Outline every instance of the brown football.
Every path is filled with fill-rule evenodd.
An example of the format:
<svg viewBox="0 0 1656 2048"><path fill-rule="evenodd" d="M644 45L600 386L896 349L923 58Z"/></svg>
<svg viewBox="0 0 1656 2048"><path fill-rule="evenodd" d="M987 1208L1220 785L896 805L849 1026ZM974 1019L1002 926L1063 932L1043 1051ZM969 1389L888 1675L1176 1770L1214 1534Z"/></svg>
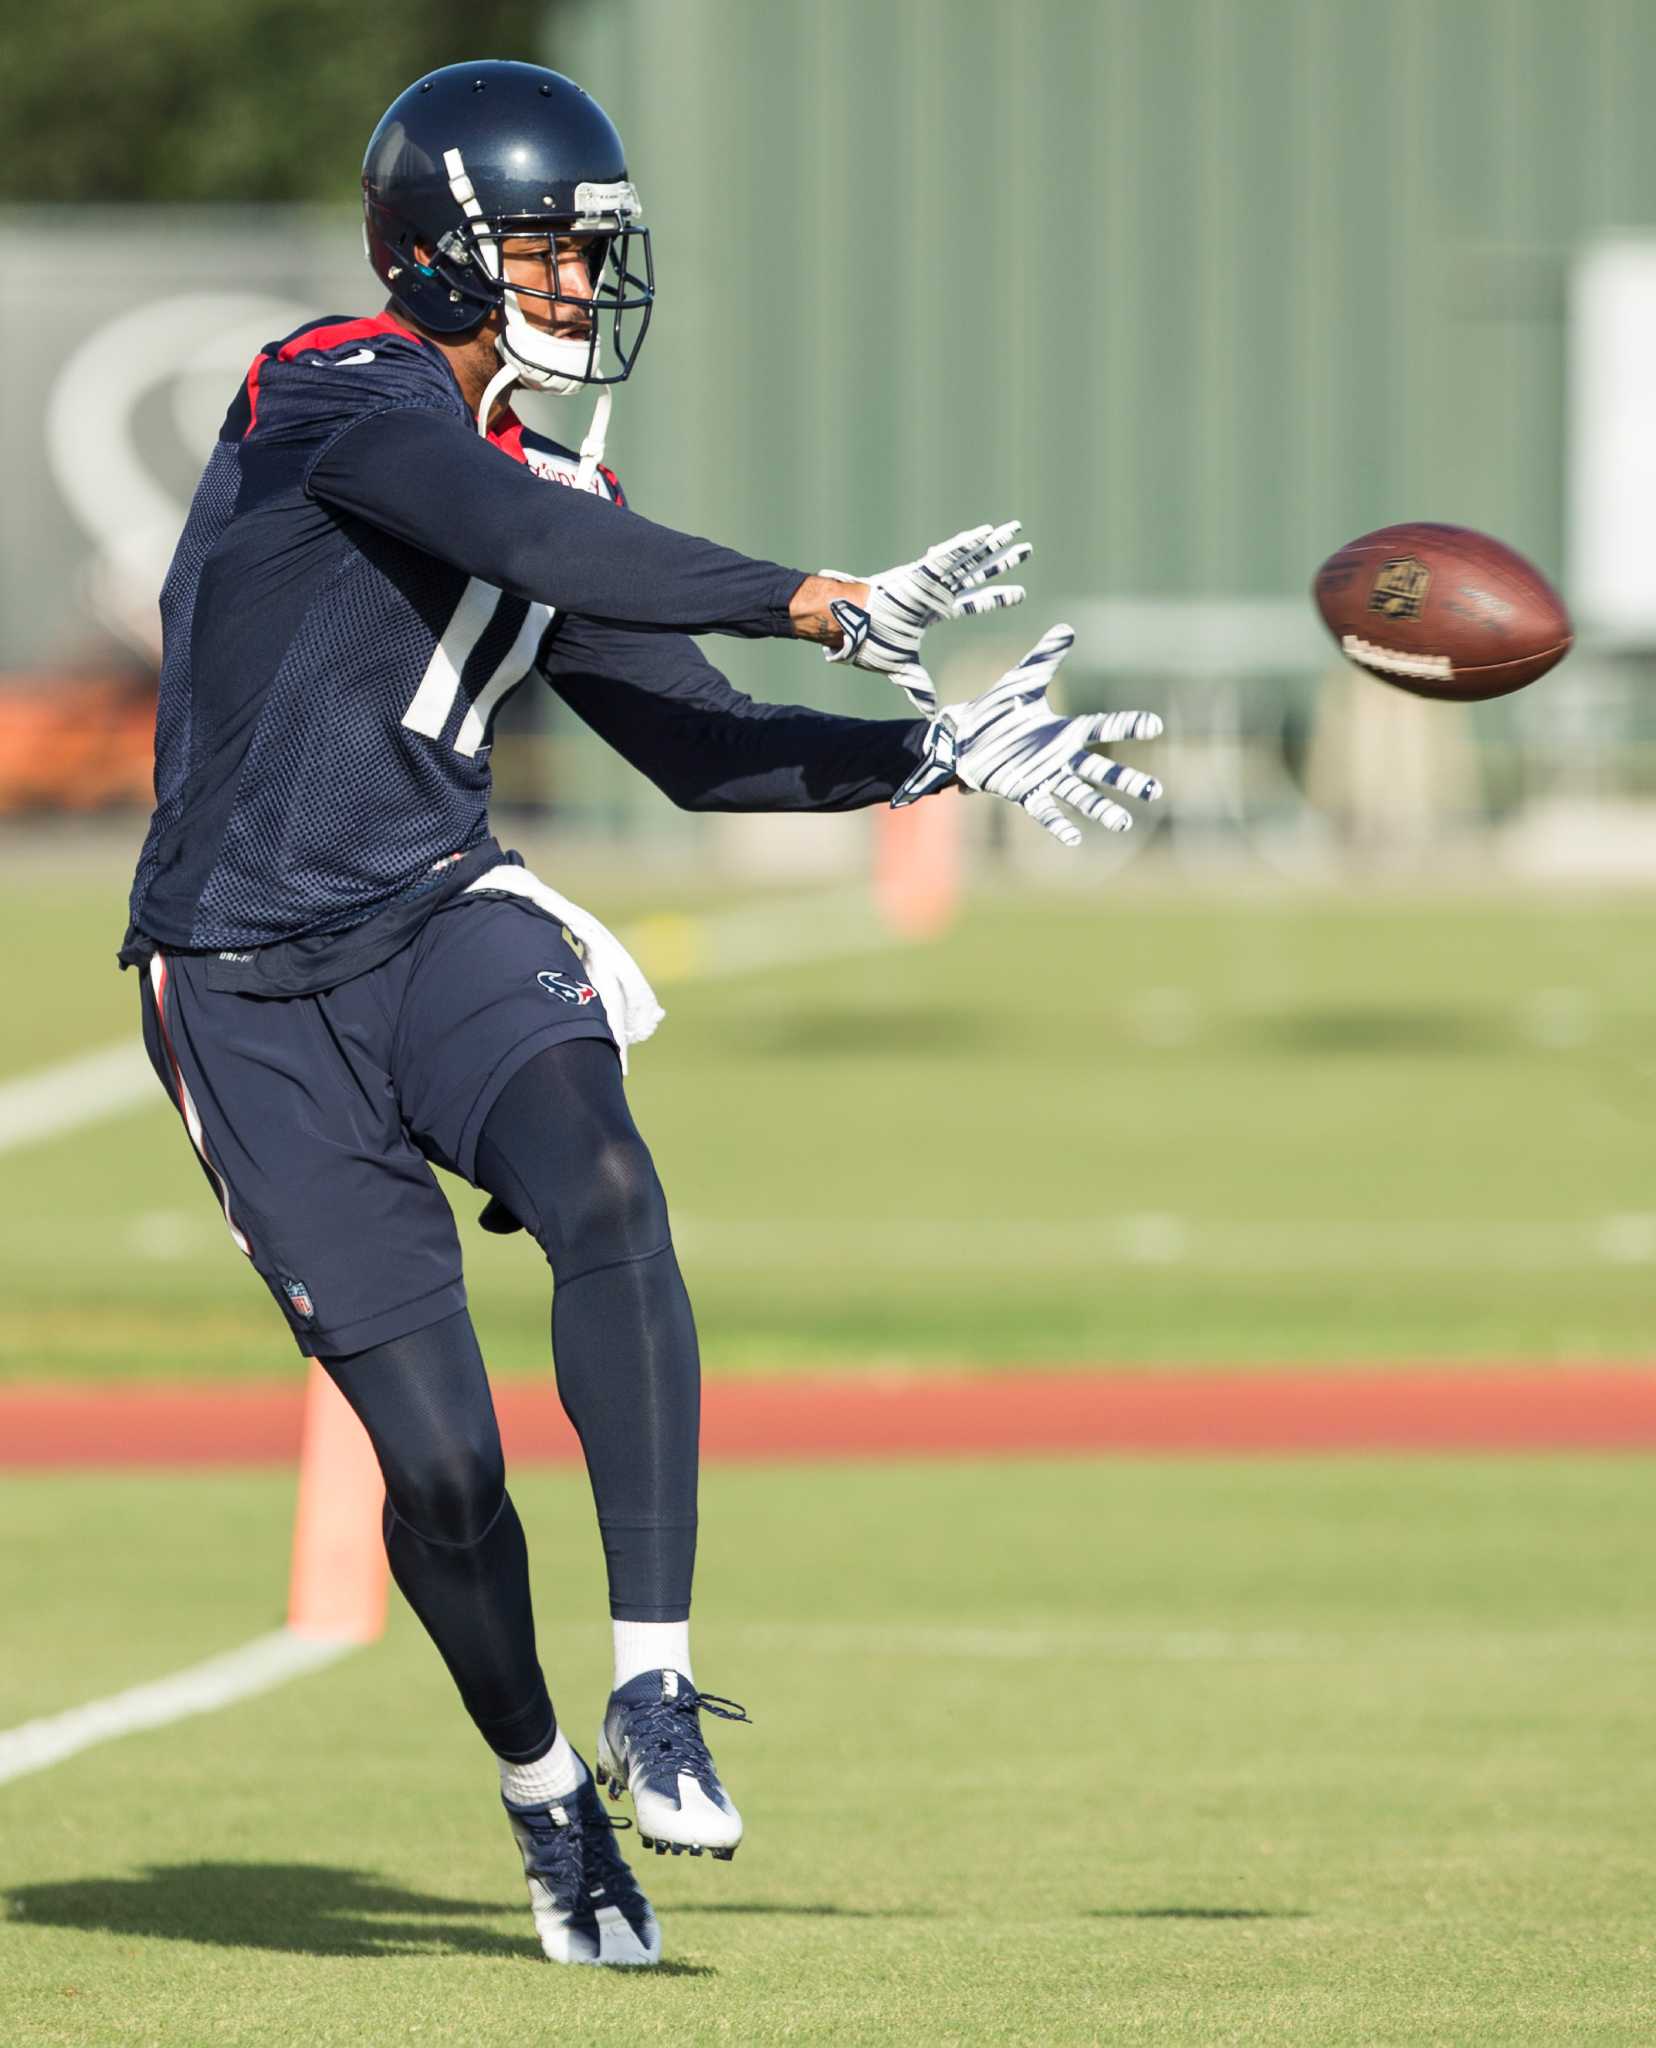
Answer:
<svg viewBox="0 0 1656 2048"><path fill-rule="evenodd" d="M1414 522L1386 527L1350 542L1327 560L1317 572L1312 591L1324 623L1349 661L1387 682L1418 695L1449 700L1486 700L1516 690L1551 670L1573 646L1573 629L1564 604L1540 572L1519 554L1485 533L1444 523Z"/></svg>

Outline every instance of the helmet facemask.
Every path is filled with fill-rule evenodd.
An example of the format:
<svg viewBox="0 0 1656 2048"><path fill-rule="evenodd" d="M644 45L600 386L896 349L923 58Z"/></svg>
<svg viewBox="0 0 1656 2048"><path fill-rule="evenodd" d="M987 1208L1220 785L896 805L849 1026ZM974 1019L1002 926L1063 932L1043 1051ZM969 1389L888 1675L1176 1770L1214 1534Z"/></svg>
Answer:
<svg viewBox="0 0 1656 2048"><path fill-rule="evenodd" d="M578 185L574 213L490 221L484 217L458 149L444 153L450 188L465 217L463 223L444 236L436 252L439 265L470 271L469 284L487 279L505 320L495 345L502 361L526 384L566 396L584 386L617 384L628 377L649 325L654 289L649 230L640 223L637 192L629 182ZM502 243L545 236L551 290L504 283ZM583 299L559 289L558 238L580 237L590 243L591 294ZM584 334L555 334L532 323L524 312L524 299L571 310ZM614 367L606 362L606 339Z"/></svg>
<svg viewBox="0 0 1656 2048"><path fill-rule="evenodd" d="M478 237L486 261L499 262L502 242L544 241L552 290L502 283L503 329L495 344L503 360L515 364L524 383L566 395L584 386L624 382L641 345L653 302L653 276L647 228L623 223L591 235L586 252L591 291L586 299L561 290L558 242L591 232L566 222L503 223L495 237ZM530 319L523 302L573 315L573 324L585 333L556 333Z"/></svg>

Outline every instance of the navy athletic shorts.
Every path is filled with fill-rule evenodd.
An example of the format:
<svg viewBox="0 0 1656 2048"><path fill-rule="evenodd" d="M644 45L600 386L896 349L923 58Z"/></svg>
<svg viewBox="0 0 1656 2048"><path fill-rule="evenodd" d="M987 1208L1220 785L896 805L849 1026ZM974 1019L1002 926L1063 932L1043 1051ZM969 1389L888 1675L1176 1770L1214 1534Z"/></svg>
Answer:
<svg viewBox="0 0 1656 2048"><path fill-rule="evenodd" d="M451 1212L428 1161L472 1179L477 1141L488 1112L516 1072L541 1050L569 1038L613 1038L600 1000L562 926L527 901L458 897L437 911L406 946L381 964L323 993L268 997L213 987L216 955L156 953L149 963L142 994L145 1047L188 1129L236 1243L266 1282L305 1354L340 1356L388 1342L465 1307L459 1244Z"/></svg>

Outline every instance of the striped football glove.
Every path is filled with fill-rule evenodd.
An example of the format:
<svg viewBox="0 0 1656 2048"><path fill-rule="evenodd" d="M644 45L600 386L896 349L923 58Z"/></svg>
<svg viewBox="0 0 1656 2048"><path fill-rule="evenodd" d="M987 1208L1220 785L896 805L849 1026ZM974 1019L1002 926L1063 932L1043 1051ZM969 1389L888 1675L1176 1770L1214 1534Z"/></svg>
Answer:
<svg viewBox="0 0 1656 2048"><path fill-rule="evenodd" d="M843 633L842 643L825 658L885 675L907 694L916 708L929 713L936 709L936 691L918 656L925 629L938 620L973 616L1019 604L1027 594L1020 584L984 587L1029 557L1032 547L1016 540L1021 523L1012 521L999 525L974 527L932 547L920 559L863 579L846 578L839 572L820 572L844 580L866 580L870 592L867 607L847 600L832 600L830 610Z"/></svg>
<svg viewBox="0 0 1656 2048"><path fill-rule="evenodd" d="M1133 821L1128 811L1103 792L1111 790L1151 803L1162 795L1160 782L1088 749L1123 739L1150 740L1162 734L1162 719L1153 713L1124 712L1062 717L1048 702L1048 690L1075 637L1070 626L1057 624L1022 661L977 698L938 711L924 735L927 758L891 799L900 808L954 781L1017 803L1066 846L1078 846L1083 836L1062 805L1112 832L1128 831Z"/></svg>

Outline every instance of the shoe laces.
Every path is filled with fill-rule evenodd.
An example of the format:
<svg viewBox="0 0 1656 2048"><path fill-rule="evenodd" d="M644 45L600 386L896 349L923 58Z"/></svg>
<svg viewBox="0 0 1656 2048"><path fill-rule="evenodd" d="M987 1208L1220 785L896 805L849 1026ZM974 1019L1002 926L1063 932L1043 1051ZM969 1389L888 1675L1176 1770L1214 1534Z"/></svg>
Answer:
<svg viewBox="0 0 1656 2048"><path fill-rule="evenodd" d="M724 1697L698 1691L693 1685L684 1685L674 1697L646 1700L632 1710L631 1742L644 1759L651 1774L672 1778L688 1774L710 1797L721 1798L722 1790L698 1721L702 1710L727 1721L751 1723L751 1718L739 1703Z"/></svg>
<svg viewBox="0 0 1656 2048"><path fill-rule="evenodd" d="M614 1832L633 1826L632 1820L608 1814L595 1799L587 1802L576 1795L528 1808L512 1809L531 1837L535 1849L529 1869L567 1909L586 1891L605 1904L605 1886L619 1889L622 1883L635 1890L630 1870L613 1842ZM601 1865L604 1883L596 1888L590 1880L593 1864ZM566 1817L561 1821L555 1817L559 1811Z"/></svg>
<svg viewBox="0 0 1656 2048"><path fill-rule="evenodd" d="M601 1809L583 1817L587 1833L583 1845L584 1880L590 1901L594 1906L647 1907L645 1896L614 1838L616 1832L634 1826L630 1819L608 1814Z"/></svg>

